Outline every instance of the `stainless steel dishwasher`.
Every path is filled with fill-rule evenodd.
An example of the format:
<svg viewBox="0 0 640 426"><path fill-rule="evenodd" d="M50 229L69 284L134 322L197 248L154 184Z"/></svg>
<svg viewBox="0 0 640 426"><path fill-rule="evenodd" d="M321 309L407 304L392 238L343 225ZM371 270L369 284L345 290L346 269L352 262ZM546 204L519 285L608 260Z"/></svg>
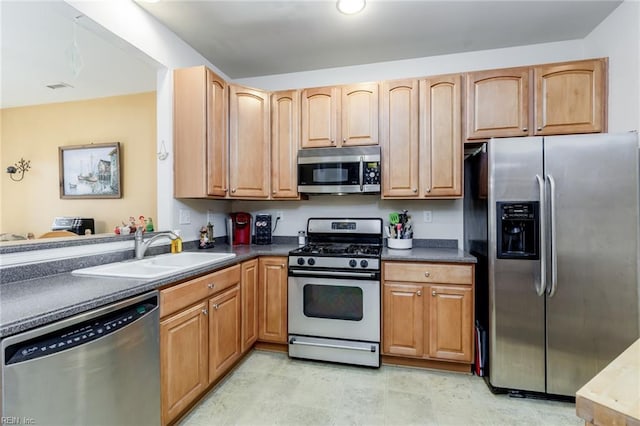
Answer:
<svg viewBox="0 0 640 426"><path fill-rule="evenodd" d="M158 306L158 293L154 291L4 339L0 356L2 363L2 404L0 408L2 419L18 420L22 424L55 425L160 425L159 311Z"/></svg>

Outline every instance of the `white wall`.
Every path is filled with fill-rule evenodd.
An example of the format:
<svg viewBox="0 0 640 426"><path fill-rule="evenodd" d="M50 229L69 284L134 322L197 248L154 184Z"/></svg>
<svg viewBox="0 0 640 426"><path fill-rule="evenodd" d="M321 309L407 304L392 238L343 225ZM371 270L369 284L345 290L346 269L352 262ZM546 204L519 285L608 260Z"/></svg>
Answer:
<svg viewBox="0 0 640 426"><path fill-rule="evenodd" d="M610 130L619 131L639 128L638 51L633 48L638 39L638 2L627 0L585 39L423 58L243 79L234 82L269 90L276 90L443 74L447 73L583 59L593 57L610 56L610 81L609 116ZM235 202L195 200L178 201L173 199L173 176L171 154L168 160L158 162L158 229L181 229L187 239L197 238L198 228L212 218L216 236L225 235L224 218L229 211L272 212L283 210L284 218L275 235L296 235L310 216L351 215L387 217L390 211L405 208L414 214L417 236L421 238L456 238L461 246L462 232L462 203L458 201L382 201L370 196L317 197L301 202ZM77 0L67 0L72 6L168 68L158 73L158 145L163 141L172 153L172 88L171 69L203 63L224 76L221 72L185 43L132 2L88 2ZM178 225L178 211L186 208L191 214L191 225ZM433 223L425 224L418 217L425 210L433 210Z"/></svg>
<svg viewBox="0 0 640 426"><path fill-rule="evenodd" d="M627 0L617 8L597 27L584 39L585 47L587 55L595 57L609 56L609 132L620 132L632 130L640 130L640 1L636 0L632 1Z"/></svg>

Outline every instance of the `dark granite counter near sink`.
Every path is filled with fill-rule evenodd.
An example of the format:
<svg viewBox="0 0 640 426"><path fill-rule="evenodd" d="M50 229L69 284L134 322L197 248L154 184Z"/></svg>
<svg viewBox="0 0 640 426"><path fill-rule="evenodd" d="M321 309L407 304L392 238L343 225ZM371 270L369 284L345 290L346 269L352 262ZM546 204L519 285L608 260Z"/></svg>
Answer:
<svg viewBox="0 0 640 426"><path fill-rule="evenodd" d="M286 256L292 250L299 247L295 244L283 244L240 246L231 247L225 244L219 244L214 249L188 251L219 252L235 252L236 257L216 264L153 280L148 280L102 277L83 277L73 275L69 272L59 273L24 280L9 282L0 285L0 338L2 338L83 312L140 294L157 289L172 283L221 269L258 256ZM410 250L383 250L382 259L387 260L454 262L475 263L475 258L460 250L453 248L439 248L417 247ZM44 271L43 265L32 265Z"/></svg>

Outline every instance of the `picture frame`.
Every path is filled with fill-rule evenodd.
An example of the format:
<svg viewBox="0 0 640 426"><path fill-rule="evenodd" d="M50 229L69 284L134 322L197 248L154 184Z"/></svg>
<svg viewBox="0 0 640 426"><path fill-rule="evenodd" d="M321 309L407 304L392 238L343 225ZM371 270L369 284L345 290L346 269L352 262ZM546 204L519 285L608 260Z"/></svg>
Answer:
<svg viewBox="0 0 640 426"><path fill-rule="evenodd" d="M59 146L60 199L105 199L122 198L122 169L120 142L112 143L105 143L65 146Z"/></svg>

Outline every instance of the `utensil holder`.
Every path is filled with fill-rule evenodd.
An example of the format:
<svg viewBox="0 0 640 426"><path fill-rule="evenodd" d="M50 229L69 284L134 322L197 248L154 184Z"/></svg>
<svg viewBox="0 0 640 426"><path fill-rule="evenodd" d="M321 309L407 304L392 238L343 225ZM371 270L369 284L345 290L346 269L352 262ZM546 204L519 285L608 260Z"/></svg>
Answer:
<svg viewBox="0 0 640 426"><path fill-rule="evenodd" d="M387 240L387 244L388 248L393 249L411 249L412 247L412 239L400 239L388 238Z"/></svg>

